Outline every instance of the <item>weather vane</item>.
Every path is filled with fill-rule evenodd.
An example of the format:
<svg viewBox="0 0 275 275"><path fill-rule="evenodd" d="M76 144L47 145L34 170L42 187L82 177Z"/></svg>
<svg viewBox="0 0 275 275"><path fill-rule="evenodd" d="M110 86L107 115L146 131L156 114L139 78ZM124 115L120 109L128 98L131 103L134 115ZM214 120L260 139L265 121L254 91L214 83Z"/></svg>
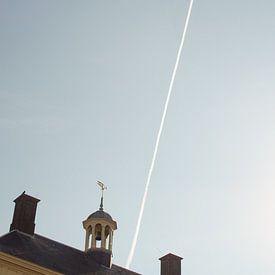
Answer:
<svg viewBox="0 0 275 275"><path fill-rule="evenodd" d="M101 181L97 181L97 183L101 189L102 193L101 197L101 201L99 210L102 210L103 212L103 198L104 190L107 190L107 186L105 185Z"/></svg>

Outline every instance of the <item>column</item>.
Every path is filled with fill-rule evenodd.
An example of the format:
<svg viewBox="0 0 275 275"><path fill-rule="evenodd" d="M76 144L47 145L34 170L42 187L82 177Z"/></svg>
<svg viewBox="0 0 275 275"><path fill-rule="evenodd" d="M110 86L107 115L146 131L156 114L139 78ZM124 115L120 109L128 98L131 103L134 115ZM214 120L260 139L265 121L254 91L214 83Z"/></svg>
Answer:
<svg viewBox="0 0 275 275"><path fill-rule="evenodd" d="M93 226L92 229L92 246L91 246L93 249L96 248L96 239L95 230L95 226Z"/></svg>
<svg viewBox="0 0 275 275"><path fill-rule="evenodd" d="M104 248L105 250L106 246L106 242L105 231L106 225L102 225L101 234L101 248Z"/></svg>
<svg viewBox="0 0 275 275"><path fill-rule="evenodd" d="M110 227L109 235L110 233L109 238L109 250L112 251L113 236L113 231Z"/></svg>
<svg viewBox="0 0 275 275"><path fill-rule="evenodd" d="M85 248L85 251L87 251L89 247L89 242L90 232L90 228L87 228L86 231Z"/></svg>

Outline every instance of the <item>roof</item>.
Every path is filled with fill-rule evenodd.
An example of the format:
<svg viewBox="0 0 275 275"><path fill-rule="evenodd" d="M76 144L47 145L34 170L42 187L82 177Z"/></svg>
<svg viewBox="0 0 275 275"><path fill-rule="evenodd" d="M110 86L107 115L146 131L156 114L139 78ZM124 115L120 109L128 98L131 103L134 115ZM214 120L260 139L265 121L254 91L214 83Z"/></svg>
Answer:
<svg viewBox="0 0 275 275"><path fill-rule="evenodd" d="M178 256L171 253L169 253L164 256L158 259L162 261L163 260L172 260L170 259L178 260L182 260L183 258Z"/></svg>
<svg viewBox="0 0 275 275"><path fill-rule="evenodd" d="M21 200L27 200L32 201L37 203L40 202L40 199L38 199L29 195L26 194L25 191L15 199L14 200L15 203Z"/></svg>
<svg viewBox="0 0 275 275"><path fill-rule="evenodd" d="M135 275L139 274L116 265L114 265L110 268L101 265L94 260L92 255L66 245L47 238L37 234L29 235L19 231L14 230L0 237L0 251L19 258L49 269L58 272L69 275L85 275L92 275L107 274L114 275L118 274L125 275Z"/></svg>
<svg viewBox="0 0 275 275"><path fill-rule="evenodd" d="M95 212L90 215L89 215L88 219L91 218L101 218L108 219L112 221L114 220L112 219L111 215L106 212L102 210L99 210Z"/></svg>

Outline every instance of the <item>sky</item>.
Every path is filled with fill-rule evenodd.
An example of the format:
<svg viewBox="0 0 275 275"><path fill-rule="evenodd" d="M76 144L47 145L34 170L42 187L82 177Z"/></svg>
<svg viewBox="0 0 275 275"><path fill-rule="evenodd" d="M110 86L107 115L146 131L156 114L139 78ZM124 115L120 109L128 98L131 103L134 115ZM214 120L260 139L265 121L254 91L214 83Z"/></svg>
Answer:
<svg viewBox="0 0 275 275"><path fill-rule="evenodd" d="M101 193L95 181L101 180L109 187L105 195L104 209L119 223L114 236L114 263L124 266L129 252L166 96L187 12L189 2L184 0L118 0L70 1L0 0L0 180L1 184L0 203L0 236L8 231L13 212L13 200L24 191L40 199L36 220L36 232L82 250L85 236L81 222L99 207ZM195 275L270 275L275 273L275 84L275 2L270 0L195 1L181 60L175 82L151 183L136 251L131 269L146 275L160 274L158 258L170 252L183 257L182 274Z"/></svg>

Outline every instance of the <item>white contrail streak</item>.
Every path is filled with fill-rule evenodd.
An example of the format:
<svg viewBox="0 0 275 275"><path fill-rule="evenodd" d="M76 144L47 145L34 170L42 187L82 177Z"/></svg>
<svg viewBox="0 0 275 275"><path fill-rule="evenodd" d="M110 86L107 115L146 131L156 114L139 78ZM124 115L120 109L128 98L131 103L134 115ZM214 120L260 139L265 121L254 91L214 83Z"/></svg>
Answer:
<svg viewBox="0 0 275 275"><path fill-rule="evenodd" d="M133 239L131 248L128 257L126 268L129 268L131 264L134 254L136 246L141 223L143 215L146 200L148 191L148 188L150 184L152 174L154 167L157 154L160 140L166 115L171 94L173 88L174 82L178 67L185 39L191 13L192 12L193 0L190 0L189 8L188 11L183 32L181 41L177 55L176 61L172 75L166 100L162 117L157 137L153 155L152 160L147 179L145 187L144 195L143 196L137 224L135 233Z"/></svg>

